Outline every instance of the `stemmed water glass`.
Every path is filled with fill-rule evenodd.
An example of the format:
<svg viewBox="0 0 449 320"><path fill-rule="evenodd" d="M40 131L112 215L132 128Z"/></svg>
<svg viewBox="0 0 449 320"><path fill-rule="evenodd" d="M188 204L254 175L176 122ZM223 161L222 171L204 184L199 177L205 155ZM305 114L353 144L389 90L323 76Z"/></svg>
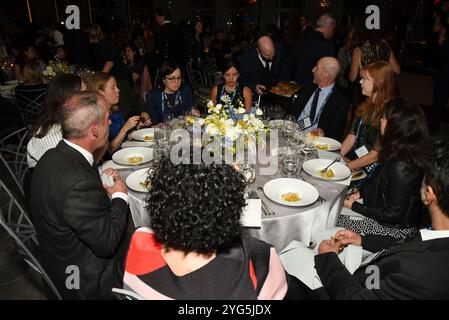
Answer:
<svg viewBox="0 0 449 320"><path fill-rule="evenodd" d="M241 164L239 168L240 173L244 176L248 189L249 189L248 192L251 192L254 184L256 180L256 172L255 165L251 164Z"/></svg>
<svg viewBox="0 0 449 320"><path fill-rule="evenodd" d="M298 165L299 163L298 158L295 153L291 153L283 158L282 161L282 168L284 173L288 175L286 176L289 178L293 177L291 176L296 173L298 169Z"/></svg>

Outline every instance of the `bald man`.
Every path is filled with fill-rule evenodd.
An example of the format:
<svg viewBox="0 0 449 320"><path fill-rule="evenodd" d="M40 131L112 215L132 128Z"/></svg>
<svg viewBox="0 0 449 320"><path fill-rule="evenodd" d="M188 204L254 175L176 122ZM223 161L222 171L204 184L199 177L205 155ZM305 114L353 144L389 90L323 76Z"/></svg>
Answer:
<svg viewBox="0 0 449 320"><path fill-rule="evenodd" d="M269 36L263 36L258 39L256 47L251 49L240 58L241 68L241 84L250 88L253 93L264 94L280 81L281 79L283 69L282 58L276 52L276 47L272 40Z"/></svg>
<svg viewBox="0 0 449 320"><path fill-rule="evenodd" d="M298 123L306 132L313 132L318 135L325 136L336 140L341 141L343 137L348 111L348 103L344 95L336 85L335 80L340 71L340 66L338 60L332 57L325 57L320 59L312 71L313 75L313 83L306 86L301 90L291 107L291 113L295 115Z"/></svg>

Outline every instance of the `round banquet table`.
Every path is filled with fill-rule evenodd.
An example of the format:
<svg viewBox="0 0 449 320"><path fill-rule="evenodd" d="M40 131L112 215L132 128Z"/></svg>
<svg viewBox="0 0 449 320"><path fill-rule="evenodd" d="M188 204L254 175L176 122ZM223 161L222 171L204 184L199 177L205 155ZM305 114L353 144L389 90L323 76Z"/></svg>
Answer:
<svg viewBox="0 0 449 320"><path fill-rule="evenodd" d="M313 204L305 207L290 207L279 204L268 199L259 187L263 187L265 183L273 179L278 178L273 175L260 175L260 171L267 167L256 165L256 176L255 189L258 196L275 214L267 216L262 212L261 219L261 228L245 228L245 232L256 238L264 241L274 246L278 253L294 240L302 242L308 245L313 242L314 236L321 233L325 230L335 226L341 211L349 182L337 183L317 179L303 172L299 175L299 169L297 175L291 178L303 180L313 185L318 191L322 201L317 201ZM145 203L146 193L142 193L129 189L128 193L130 201L129 204L132 218L136 227L144 226L148 227L150 222ZM100 172L109 167L112 167L118 170L122 178L126 181L127 176L137 170L150 167L151 165L145 165L133 167L125 166L120 166L108 160L100 169ZM145 146L150 145L143 142L126 142L123 147L131 147L140 145Z"/></svg>

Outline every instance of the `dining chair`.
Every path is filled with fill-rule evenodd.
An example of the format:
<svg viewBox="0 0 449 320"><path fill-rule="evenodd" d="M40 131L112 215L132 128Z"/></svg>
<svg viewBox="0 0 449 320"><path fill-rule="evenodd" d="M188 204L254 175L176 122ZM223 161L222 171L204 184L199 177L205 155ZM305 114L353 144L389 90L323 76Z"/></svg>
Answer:
<svg viewBox="0 0 449 320"><path fill-rule="evenodd" d="M0 179L0 225L16 243L17 251L24 260L30 267L41 275L43 279L57 299L61 300L62 299L56 287L34 254L39 245L36 235L35 228L27 214L23 208L6 185Z"/></svg>
<svg viewBox="0 0 449 320"><path fill-rule="evenodd" d="M47 90L46 87L42 89L26 90L15 90L14 101L17 108L20 114L25 125L26 126L32 125L39 115L42 109L45 102L45 98Z"/></svg>

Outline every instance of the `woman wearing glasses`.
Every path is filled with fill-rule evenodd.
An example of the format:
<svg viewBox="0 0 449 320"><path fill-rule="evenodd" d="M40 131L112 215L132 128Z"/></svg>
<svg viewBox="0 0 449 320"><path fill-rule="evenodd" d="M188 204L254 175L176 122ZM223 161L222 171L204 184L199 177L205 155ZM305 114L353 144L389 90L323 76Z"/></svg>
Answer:
<svg viewBox="0 0 449 320"><path fill-rule="evenodd" d="M185 114L187 112L193 111L194 103L193 95L189 86L185 84L182 84L182 74L179 65L174 60L167 60L160 68L156 87L145 95L145 111L149 113L153 124L157 125L163 122L166 115L171 114L175 117Z"/></svg>

